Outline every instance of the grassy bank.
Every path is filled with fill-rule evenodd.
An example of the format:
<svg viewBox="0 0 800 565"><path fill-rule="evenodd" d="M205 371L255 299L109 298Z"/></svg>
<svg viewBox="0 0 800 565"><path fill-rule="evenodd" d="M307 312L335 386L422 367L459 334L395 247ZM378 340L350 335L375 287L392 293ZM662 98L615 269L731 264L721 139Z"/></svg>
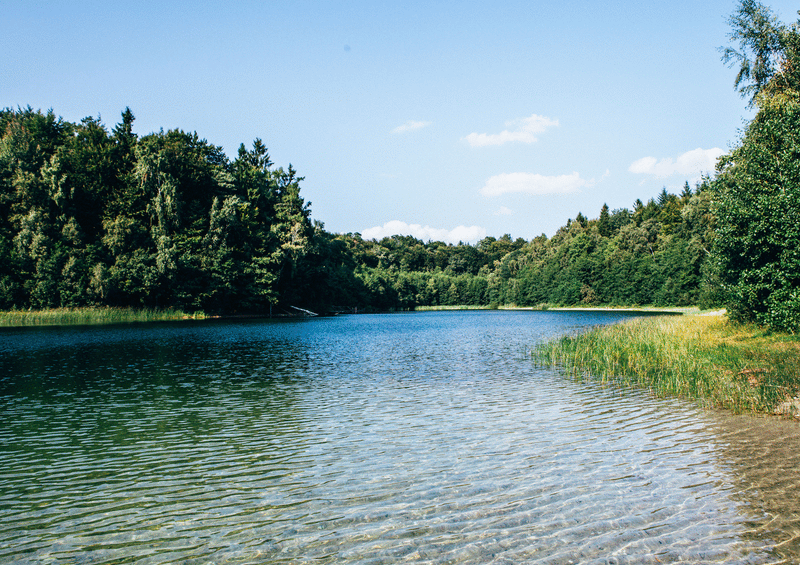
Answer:
<svg viewBox="0 0 800 565"><path fill-rule="evenodd" d="M638 319L611 326L598 327L584 334L569 336L538 346L534 351L535 359L544 364L561 366L577 377L647 388L661 396L669 395L700 400L705 405L729 409L739 412L780 413L800 415L800 401L796 400L800 391L800 340L795 336L771 333L755 326L732 324L725 317L691 315Z"/></svg>
<svg viewBox="0 0 800 565"><path fill-rule="evenodd" d="M36 310L17 310L0 312L0 327L97 324L160 321L193 318L204 318L204 314L191 314L178 310L163 310L102 307L104 308L67 308Z"/></svg>

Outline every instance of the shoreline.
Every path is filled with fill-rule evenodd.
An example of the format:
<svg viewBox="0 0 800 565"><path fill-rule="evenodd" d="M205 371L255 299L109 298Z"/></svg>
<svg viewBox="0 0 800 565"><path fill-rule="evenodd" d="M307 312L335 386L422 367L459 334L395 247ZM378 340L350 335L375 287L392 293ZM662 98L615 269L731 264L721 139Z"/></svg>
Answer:
<svg viewBox="0 0 800 565"><path fill-rule="evenodd" d="M732 323L718 310L694 315L647 317L627 320L618 324L598 327L581 334L565 336L536 346L532 352L533 359L543 365L561 368L577 379L645 389L660 397L676 397L694 400L703 406L759 415L775 415L800 419L800 337L772 332L758 326Z"/></svg>
<svg viewBox="0 0 800 565"><path fill-rule="evenodd" d="M615 312L636 313L653 314L676 315L691 315L700 312L699 307L609 307L552 307L541 310L547 311L580 312ZM506 309L525 310L540 310L534 307L515 307Z"/></svg>
<svg viewBox="0 0 800 565"><path fill-rule="evenodd" d="M701 310L698 306L675 307L645 306L596 306L592 307L584 306L551 306L547 305L525 306L502 305L498 306L464 305L455 305L453 306L417 306L412 311L422 312L437 311L480 310L538 311L557 312L617 312L672 315L723 315L726 310Z"/></svg>
<svg viewBox="0 0 800 565"><path fill-rule="evenodd" d="M191 320L212 320L261 319L303 317L302 315L292 316L282 313L277 313L272 316L262 313L213 315L200 312L186 312L181 310L99 306L101 307L55 308L36 310L16 310L0 311L0 327L29 327L46 326L97 325L119 323ZM702 312L698 307L617 307L613 306L599 307L559 307L543 305L528 307L484 305L456 305L454 306L419 306L410 311L418 312L483 310L570 312L621 312L648 315L715 315L714 312ZM336 312L329 315L350 314L350 312Z"/></svg>

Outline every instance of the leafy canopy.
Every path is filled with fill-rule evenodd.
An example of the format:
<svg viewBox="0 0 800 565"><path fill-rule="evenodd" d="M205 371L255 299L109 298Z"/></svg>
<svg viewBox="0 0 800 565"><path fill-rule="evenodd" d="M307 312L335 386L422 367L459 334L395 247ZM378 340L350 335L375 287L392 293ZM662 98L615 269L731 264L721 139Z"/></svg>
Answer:
<svg viewBox="0 0 800 565"><path fill-rule="evenodd" d="M768 8L752 0L743 0L731 20L733 28L732 38L740 41L740 51L726 49L723 59L741 64L735 85L744 96L749 95L758 112L746 129L740 145L721 159L715 188L718 195L715 211L717 222L714 255L718 274L732 318L741 321L753 321L774 329L795 332L800 330L800 34L796 25L787 26L778 21Z"/></svg>

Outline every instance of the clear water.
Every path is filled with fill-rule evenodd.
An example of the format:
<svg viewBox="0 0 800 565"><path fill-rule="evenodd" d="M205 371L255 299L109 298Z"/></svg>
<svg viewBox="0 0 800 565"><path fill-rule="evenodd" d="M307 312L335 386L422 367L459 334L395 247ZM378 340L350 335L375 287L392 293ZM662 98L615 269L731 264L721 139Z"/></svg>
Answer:
<svg viewBox="0 0 800 565"><path fill-rule="evenodd" d="M674 563L767 563L800 561L800 435L794 422L734 416L699 410L692 403L652 398L648 393L576 383L557 371L535 366L528 351L538 340L621 319L619 314L520 312L435 312L283 321L169 323L106 327L0 330L0 563Z"/></svg>

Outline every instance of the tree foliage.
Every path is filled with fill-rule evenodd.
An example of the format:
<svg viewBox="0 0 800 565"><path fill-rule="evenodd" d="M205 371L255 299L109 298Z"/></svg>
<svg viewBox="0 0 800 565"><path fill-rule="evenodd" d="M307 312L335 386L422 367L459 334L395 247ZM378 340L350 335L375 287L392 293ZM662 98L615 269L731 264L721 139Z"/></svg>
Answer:
<svg viewBox="0 0 800 565"><path fill-rule="evenodd" d="M633 305L726 304L733 318L787 331L800 331L800 34L798 24L784 25L768 8L754 0L741 0L730 19L732 46L723 49L722 61L738 67L734 87L758 110L737 147L721 159L715 179L707 178L675 195L664 189L654 198L634 200L632 207L612 210L604 204L596 220L579 213L549 238L486 237L474 245L424 241L406 235L366 241L358 234L331 234L311 218L310 206L299 193L303 177L291 166L274 168L265 144L257 138L249 149L242 143L234 160L195 133L173 130L140 136L133 132L134 115L127 107L111 132L95 117L74 124L30 107L0 110L0 309L93 305L176 307L214 312L263 312L295 305L325 311L409 309L419 305L490 304Z"/></svg>
<svg viewBox="0 0 800 565"><path fill-rule="evenodd" d="M28 108L0 112L0 258L0 307L45 307L99 304L200 309L211 311L265 311L271 306L291 302L319 274L306 264L315 241L309 206L300 195L301 178L292 167L274 169L262 141L256 139L252 150L240 149L238 158L231 163L222 150L194 134L176 130L137 137L132 130L134 117L128 108L110 135L98 119L88 118L74 125Z"/></svg>
<svg viewBox="0 0 800 565"><path fill-rule="evenodd" d="M257 138L249 149L241 144L235 160L196 134L175 130L139 136L133 132L134 114L127 108L110 133L98 119L89 118L75 124L29 109L0 111L0 308L15 308L96 305L167 307L229 313L281 312L294 305L318 311L398 310L424 305L561 304L689 304L703 300L706 254L710 241L709 193L699 184L693 192L687 185L680 198L664 191L655 199L634 202L633 210L601 208L598 220L580 213L550 238L485 237L474 245L426 241L401 235L366 241L358 234L331 234L311 218L310 204L301 197L302 178L292 166L275 168L263 142Z"/></svg>
<svg viewBox="0 0 800 565"><path fill-rule="evenodd" d="M663 191L659 198L635 206L635 213L625 209L610 211L606 205L600 210L599 219L590 220L581 213L549 239L543 235L527 241L506 235L499 239L488 237L473 245L447 245L440 242L423 242L408 236L394 236L371 242L364 242L356 235L338 236L352 241L359 275L382 308L406 308L418 305L493 304L514 304L520 306L553 305L669 305L710 304L716 300L708 264L708 253L713 237L709 180L705 179L693 190L685 188L681 198Z"/></svg>
<svg viewBox="0 0 800 565"><path fill-rule="evenodd" d="M743 97L749 97L750 106L754 105L759 94L774 95L784 90L795 91L800 77L800 40L797 34L796 24L790 27L779 21L769 8L754 0L740 0L738 8L730 17L728 22L731 27L730 39L738 44L738 49L730 46L722 49L724 62L732 66L739 66L735 80L735 86Z"/></svg>
<svg viewBox="0 0 800 565"><path fill-rule="evenodd" d="M752 102L758 109L756 116L747 127L739 146L722 159L715 187L718 194L715 252L716 269L732 318L744 321L754 321L771 328L795 332L800 330L800 183L800 75L800 36L796 25L788 27L777 21L768 8L750 0L743 0L731 21L735 31L733 35L749 53L735 52L741 67L736 83L744 93L753 94Z"/></svg>

